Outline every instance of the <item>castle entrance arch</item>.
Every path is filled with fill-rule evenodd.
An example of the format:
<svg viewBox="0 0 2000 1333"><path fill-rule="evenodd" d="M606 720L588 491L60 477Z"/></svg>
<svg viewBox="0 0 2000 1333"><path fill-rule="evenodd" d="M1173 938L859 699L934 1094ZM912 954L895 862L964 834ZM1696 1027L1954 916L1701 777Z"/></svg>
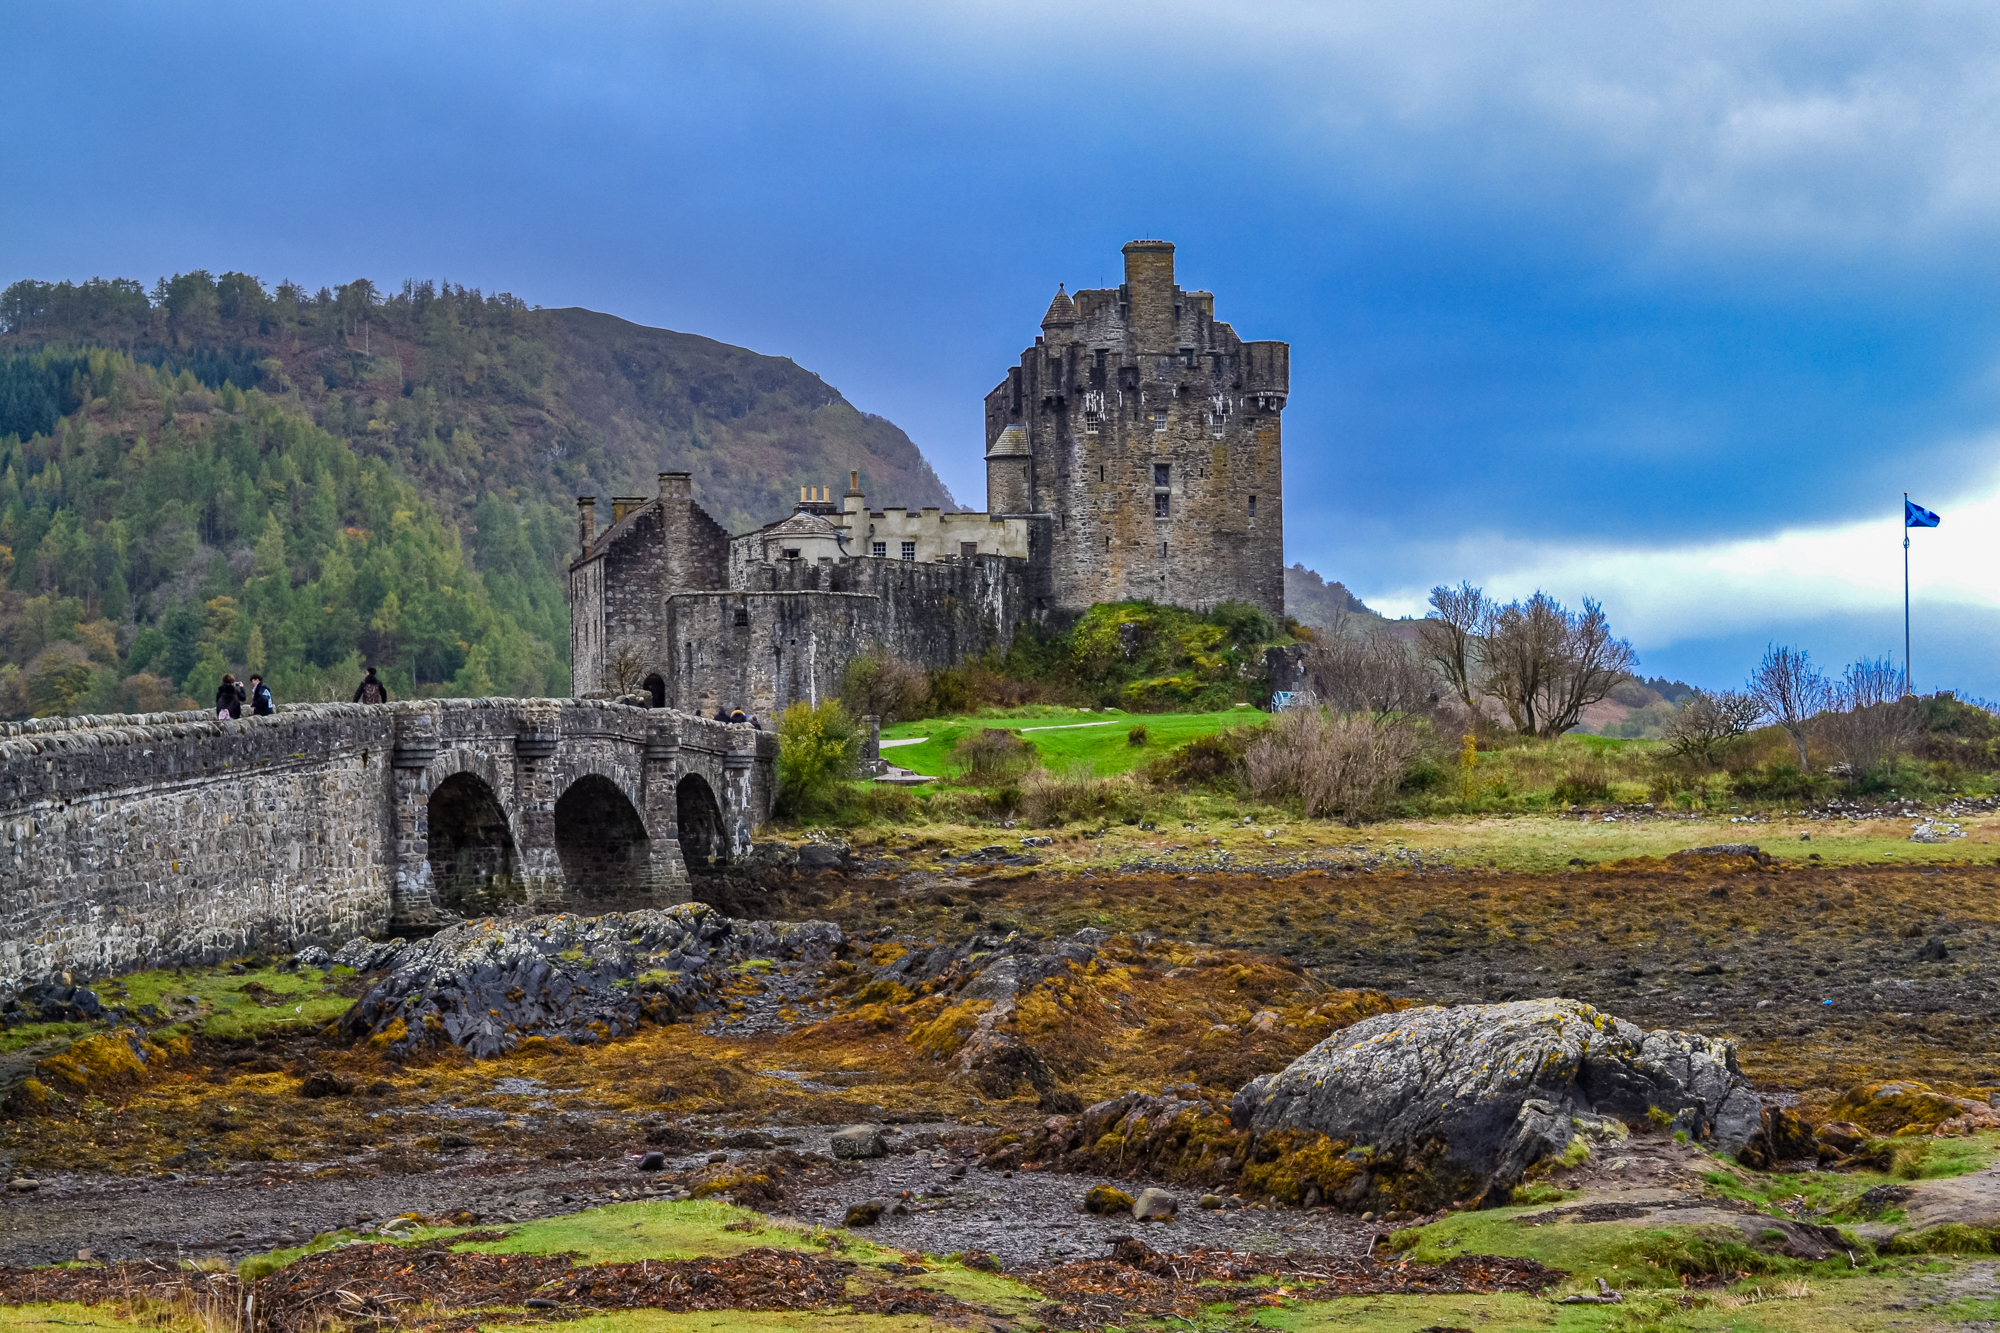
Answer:
<svg viewBox="0 0 2000 1333"><path fill-rule="evenodd" d="M588 773L569 786L555 803L553 817L555 848L568 894L577 899L617 899L644 893L651 885L650 845L643 821L623 791L607 777Z"/></svg>
<svg viewBox="0 0 2000 1333"><path fill-rule="evenodd" d="M664 708L666 704L666 686L663 677L657 673L647 675L643 683L643 688L649 697L649 706L655 709Z"/></svg>
<svg viewBox="0 0 2000 1333"><path fill-rule="evenodd" d="M427 812L428 858L435 901L452 912L468 916L493 913L522 898L515 843L509 821L492 787L477 773L462 771L445 778L430 794Z"/></svg>
<svg viewBox="0 0 2000 1333"><path fill-rule="evenodd" d="M681 779L676 789L677 823L683 861L690 872L720 869L728 863L730 841L720 805L708 781L699 773L690 773Z"/></svg>

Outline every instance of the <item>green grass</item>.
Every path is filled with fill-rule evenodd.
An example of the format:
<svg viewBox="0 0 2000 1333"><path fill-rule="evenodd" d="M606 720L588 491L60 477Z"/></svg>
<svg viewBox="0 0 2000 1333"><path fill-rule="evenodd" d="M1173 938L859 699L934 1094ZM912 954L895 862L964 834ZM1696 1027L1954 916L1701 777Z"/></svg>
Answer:
<svg viewBox="0 0 2000 1333"><path fill-rule="evenodd" d="M290 974L266 967L235 976L224 966L133 973L89 982L107 1008L122 1007L129 1011L151 1003L176 1021L149 1026L150 1035L161 1042L183 1033L227 1041L252 1040L271 1032L318 1030L345 1013L354 1001L337 993L337 984L355 973L342 966L329 975L313 968ZM0 1032L0 1055L55 1038L77 1038L111 1026L105 1023L55 1022L27 1024Z"/></svg>
<svg viewBox="0 0 2000 1333"><path fill-rule="evenodd" d="M1861 1195L1879 1186L1905 1184L1913 1180L1946 1179L1988 1169L2000 1158L2000 1132L1992 1131L1961 1138L1922 1138L1909 1141L1909 1146L1924 1150L1913 1173L1905 1175L1865 1171L1760 1174L1721 1168L1705 1173L1704 1180L1723 1195L1771 1209L1784 1200L1802 1199L1805 1207L1834 1224L1863 1220L1853 1209Z"/></svg>
<svg viewBox="0 0 2000 1333"><path fill-rule="evenodd" d="M883 731L883 740L925 737L924 744L888 748L882 755L889 762L927 776L953 777L958 771L950 756L952 748L966 735L987 728L1017 732L1034 744L1042 765L1053 770L1088 762L1097 777L1111 776L1141 766L1196 737L1243 726L1259 726L1268 721L1268 715L1247 705L1214 712L1149 714L1046 707L983 711L979 714L927 719L898 724ZM1145 727L1148 736L1143 746L1130 745L1127 734L1135 727Z"/></svg>

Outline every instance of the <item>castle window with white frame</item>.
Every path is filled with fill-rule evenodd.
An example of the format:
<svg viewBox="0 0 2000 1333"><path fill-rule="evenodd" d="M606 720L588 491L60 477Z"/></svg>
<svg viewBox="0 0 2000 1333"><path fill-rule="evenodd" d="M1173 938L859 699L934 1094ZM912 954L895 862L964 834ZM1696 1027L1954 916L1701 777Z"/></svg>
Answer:
<svg viewBox="0 0 2000 1333"><path fill-rule="evenodd" d="M901 546L901 560L914 563L917 557L917 544L913 541L902 541Z"/></svg>
<svg viewBox="0 0 2000 1333"><path fill-rule="evenodd" d="M871 555L876 558L886 558L887 554L887 543L884 541L876 541L871 543Z"/></svg>
<svg viewBox="0 0 2000 1333"><path fill-rule="evenodd" d="M1167 428L1167 412L1163 409L1155 409L1152 414L1153 431L1158 432L1164 432Z"/></svg>
<svg viewBox="0 0 2000 1333"><path fill-rule="evenodd" d="M1101 416L1098 412L1087 411L1084 416L1084 433L1088 435L1096 435L1101 433Z"/></svg>

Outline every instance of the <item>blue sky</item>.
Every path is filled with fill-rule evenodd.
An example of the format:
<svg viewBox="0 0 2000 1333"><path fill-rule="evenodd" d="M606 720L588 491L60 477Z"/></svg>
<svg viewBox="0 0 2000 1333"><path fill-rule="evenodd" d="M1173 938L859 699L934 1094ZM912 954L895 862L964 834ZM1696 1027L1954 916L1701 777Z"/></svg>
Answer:
<svg viewBox="0 0 2000 1333"><path fill-rule="evenodd" d="M793 358L911 432L963 503L982 504L979 401L1030 339L1053 286L1116 282L1122 241L1145 234L1176 240L1183 285L1210 288L1240 334L1294 344L1286 462L1288 552L1390 611L1417 611L1430 584L1468 577L1503 595L1598 596L1652 670L1718 686L1738 681L1771 638L1801 643L1830 666L1901 645L1900 493L1907 488L1946 519L1917 537L1917 684L1998 697L2000 328L2000 12L1972 5L1543 5L1075 3L377 6L57 5L21 0L0 12L16 126L0 150L0 277L154 276L201 266L318 283L436 277L709 335Z"/></svg>

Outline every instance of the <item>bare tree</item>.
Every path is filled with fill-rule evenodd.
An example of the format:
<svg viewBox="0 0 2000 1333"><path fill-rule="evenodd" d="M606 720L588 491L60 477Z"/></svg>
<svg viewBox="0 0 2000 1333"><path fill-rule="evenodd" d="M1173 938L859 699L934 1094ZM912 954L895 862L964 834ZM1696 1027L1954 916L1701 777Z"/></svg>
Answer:
<svg viewBox="0 0 2000 1333"><path fill-rule="evenodd" d="M1826 736L1841 759L1858 776L1891 763L1915 745L1921 730L1915 708L1902 695L1902 673L1889 658L1862 659L1850 664L1839 681L1832 686L1833 710L1819 720Z"/></svg>
<svg viewBox="0 0 2000 1333"><path fill-rule="evenodd" d="M1379 718L1428 714L1437 702L1438 682L1429 668L1410 647L1378 627L1366 633L1325 639L1308 646L1303 659L1307 681L1315 698L1341 714L1367 712Z"/></svg>
<svg viewBox="0 0 2000 1333"><path fill-rule="evenodd" d="M1663 728L1663 738L1671 751L1685 758L1713 764L1737 740L1748 733L1764 716L1764 707L1748 693L1735 691L1711 692L1696 690L1684 697Z"/></svg>
<svg viewBox="0 0 2000 1333"><path fill-rule="evenodd" d="M1613 636L1599 604L1586 598L1581 612L1571 612L1547 594L1539 591L1525 603L1513 602L1490 613L1480 655L1486 674L1486 690L1500 699L1517 731L1554 738L1578 724L1583 709L1603 699L1629 676L1638 659L1628 643Z"/></svg>
<svg viewBox="0 0 2000 1333"><path fill-rule="evenodd" d="M1808 652L1775 643L1769 647L1749 682L1749 693L1792 740L1797 750L1801 772L1808 770L1808 739L1813 720L1827 708L1833 693L1826 676L1811 664Z"/></svg>
<svg viewBox="0 0 2000 1333"><path fill-rule="evenodd" d="M1419 641L1424 655L1468 709L1477 710L1474 670L1478 655L1478 642L1494 609L1482 591L1464 580L1455 588L1439 585L1431 590L1429 601L1432 609L1418 627Z"/></svg>
<svg viewBox="0 0 2000 1333"><path fill-rule="evenodd" d="M641 681L646 673L646 658L636 645L626 641L618 644L606 658L605 673L617 695L622 696L637 692L641 687Z"/></svg>

